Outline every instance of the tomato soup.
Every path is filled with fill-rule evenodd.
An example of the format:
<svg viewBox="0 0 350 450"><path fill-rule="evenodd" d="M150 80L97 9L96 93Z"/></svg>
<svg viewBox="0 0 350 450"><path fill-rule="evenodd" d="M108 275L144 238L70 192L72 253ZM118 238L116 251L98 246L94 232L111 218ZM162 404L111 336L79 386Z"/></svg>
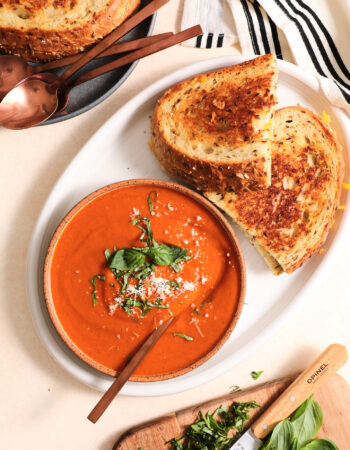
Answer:
<svg viewBox="0 0 350 450"><path fill-rule="evenodd" d="M199 361L203 362L229 329L241 306L241 269L234 243L222 224L206 207L181 191L162 186L136 183L106 190L78 209L63 227L53 249L48 270L50 296L56 320L85 361L98 364L98 369L111 374L119 372L154 328L167 319L174 317L173 322L136 370L133 377L137 380L167 377L187 371Z"/></svg>

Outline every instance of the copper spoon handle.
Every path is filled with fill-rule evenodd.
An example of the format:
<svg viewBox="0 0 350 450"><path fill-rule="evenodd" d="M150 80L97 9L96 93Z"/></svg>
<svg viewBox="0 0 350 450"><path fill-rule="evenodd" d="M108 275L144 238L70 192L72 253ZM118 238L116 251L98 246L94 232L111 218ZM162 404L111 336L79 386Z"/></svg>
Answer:
<svg viewBox="0 0 350 450"><path fill-rule="evenodd" d="M173 321L173 317L159 326L153 331L127 364L110 387L105 393L87 417L91 422L96 423L97 421L104 412L115 397L144 358Z"/></svg>
<svg viewBox="0 0 350 450"><path fill-rule="evenodd" d="M173 35L165 38L148 46L133 52L107 64L98 68L92 70L76 79L74 82L70 83L69 87L73 87L92 79L100 75L132 62L182 42L203 33L199 24L190 28Z"/></svg>
<svg viewBox="0 0 350 450"><path fill-rule="evenodd" d="M128 32L152 14L169 1L170 0L154 0L130 18L123 23L116 29L103 39L96 45L83 55L62 74L59 81L63 82L73 75L77 71L108 48Z"/></svg>
<svg viewBox="0 0 350 450"><path fill-rule="evenodd" d="M138 39L131 41L118 43L112 46L99 55L98 58L117 54L142 48L160 40L173 34L171 31L167 33L163 33L156 35ZM42 65L33 68L35 74L70 65L77 61L81 57L83 53L74 55L64 58L46 63Z"/></svg>

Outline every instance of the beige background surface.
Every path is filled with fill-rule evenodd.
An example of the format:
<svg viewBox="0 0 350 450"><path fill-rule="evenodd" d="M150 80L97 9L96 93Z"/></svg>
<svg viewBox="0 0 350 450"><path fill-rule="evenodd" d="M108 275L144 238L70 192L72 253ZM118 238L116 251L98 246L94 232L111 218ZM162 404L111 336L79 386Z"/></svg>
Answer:
<svg viewBox="0 0 350 450"><path fill-rule="evenodd" d="M0 246L1 269L0 348L0 449L111 449L118 436L128 428L171 411L229 392L229 387L233 385L244 387L254 384L249 375L251 370L264 370L261 382L299 371L332 341L350 345L349 270L350 238L346 241L335 263L304 305L288 324L261 348L222 376L193 390L171 396L148 398L121 397L116 400L98 423L94 426L85 417L100 397L100 393L80 383L64 371L50 356L36 334L30 315L26 297L25 274L26 252L37 217L47 196L64 169L85 143L104 122L121 106L143 88L175 70L195 61L238 52L239 48L204 50L181 47L175 47L141 61L123 86L106 101L91 111L69 121L22 131L0 130L0 193L1 197ZM174 0L158 14L155 33L178 29L182 3L178 0ZM339 372L350 382L350 363Z"/></svg>

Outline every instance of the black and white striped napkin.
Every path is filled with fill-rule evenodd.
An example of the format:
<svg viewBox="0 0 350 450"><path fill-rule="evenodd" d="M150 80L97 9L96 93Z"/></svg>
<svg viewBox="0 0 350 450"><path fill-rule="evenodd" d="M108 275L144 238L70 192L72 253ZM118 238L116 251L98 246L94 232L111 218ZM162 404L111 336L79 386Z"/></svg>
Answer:
<svg viewBox="0 0 350 450"><path fill-rule="evenodd" d="M186 16L186 27L190 26L196 23L200 23L206 33L189 44L199 47L218 47L218 41L214 38L208 43L209 34L222 36L221 45L231 45L236 41L231 37L235 35L240 44L242 53L259 55L272 52L279 58L295 63L305 71L316 75L324 93L331 103L344 109L350 116L350 54L348 50L350 41L350 0L185 0L185 4L182 27ZM234 22L234 26L227 30L230 25L225 7L228 7ZM187 4L195 4L196 16L193 9L188 8ZM230 39L225 39L228 32Z"/></svg>
<svg viewBox="0 0 350 450"><path fill-rule="evenodd" d="M182 45L203 48L221 47L236 44L238 39L232 14L229 5L226 0L185 0L181 28L183 30L197 24L201 24L204 34L184 42Z"/></svg>

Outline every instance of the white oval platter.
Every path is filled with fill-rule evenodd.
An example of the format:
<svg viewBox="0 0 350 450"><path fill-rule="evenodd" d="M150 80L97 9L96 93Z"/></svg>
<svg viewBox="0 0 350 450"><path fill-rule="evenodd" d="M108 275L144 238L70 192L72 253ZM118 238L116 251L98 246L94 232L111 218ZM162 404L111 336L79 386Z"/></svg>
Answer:
<svg viewBox="0 0 350 450"><path fill-rule="evenodd" d="M43 296L42 279L43 262L50 239L60 221L73 205L89 193L105 185L122 180L136 178L170 179L160 168L157 161L148 149L149 131L149 119L157 100L168 87L195 74L238 63L253 58L248 56L231 56L208 60L193 64L165 77L141 92L114 114L86 144L60 177L45 203L34 230L27 258L27 292L34 323L41 338L48 350L61 366L81 381L99 390L107 390L113 379L96 371L76 357L61 340L50 321ZM246 305L236 328L230 338L216 355L195 370L180 377L160 382L143 383L127 382L121 394L133 396L151 396L172 394L192 388L213 379L228 370L264 343L292 314L322 277L336 255L338 247L349 237L345 230L349 228L349 214L337 214L336 223L327 240L325 253L314 257L292 275L273 276L262 259L243 235L235 228L246 261L247 275L247 286ZM348 151L350 140L349 120L343 111L333 107L322 94L317 79L292 64L279 60L278 108L298 104L309 108L320 115L324 109L331 117L332 124L344 149L346 164L345 180L348 180ZM348 191L344 191L341 203L346 204L349 200Z"/></svg>

